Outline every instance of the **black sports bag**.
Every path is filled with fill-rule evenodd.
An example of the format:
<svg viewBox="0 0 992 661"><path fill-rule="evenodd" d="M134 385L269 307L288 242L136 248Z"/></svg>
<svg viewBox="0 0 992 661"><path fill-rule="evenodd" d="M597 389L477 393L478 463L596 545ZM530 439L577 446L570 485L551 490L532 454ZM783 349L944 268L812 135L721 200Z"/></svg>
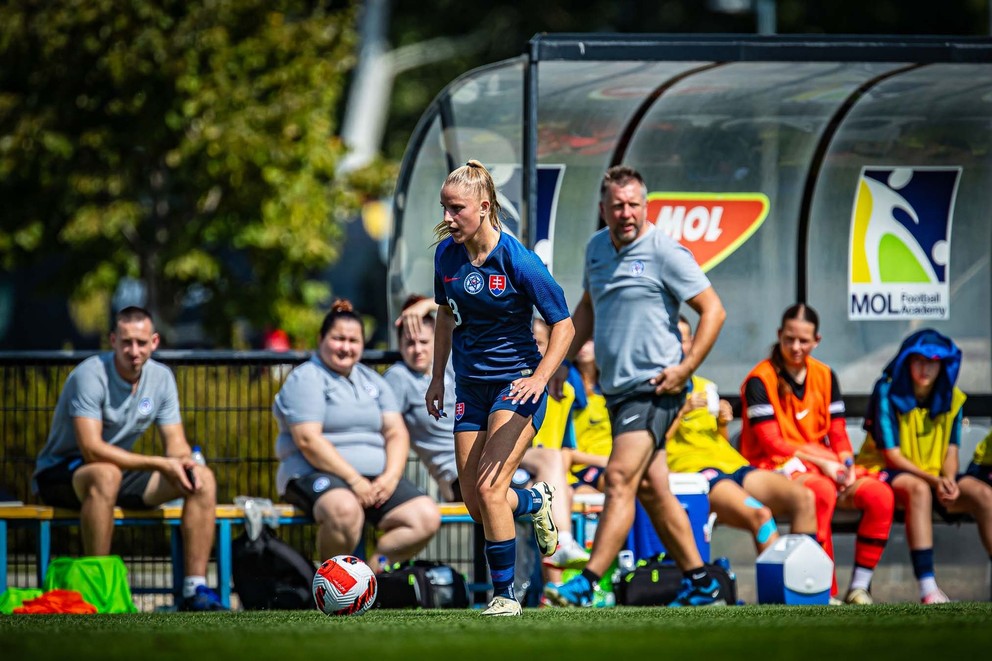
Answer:
<svg viewBox="0 0 992 661"><path fill-rule="evenodd" d="M467 608L470 604L467 586L464 576L452 567L443 563L421 560L417 560L395 566L377 575L378 593L374 608L400 609L405 608Z"/></svg>
<svg viewBox="0 0 992 661"><path fill-rule="evenodd" d="M667 605L677 598L683 576L681 571L674 563L655 560L638 566L631 571L619 577L614 583L614 589L617 605L644 606ZM722 564L705 564L706 569L720 582L723 597L728 605L734 605L737 601L736 575Z"/></svg>
<svg viewBox="0 0 992 661"><path fill-rule="evenodd" d="M294 548L278 538L268 526L263 526L258 539L251 540L247 533L243 533L232 542L232 569L234 588L238 594L243 608L247 610L294 610L315 608L312 593L312 581L317 568Z"/></svg>

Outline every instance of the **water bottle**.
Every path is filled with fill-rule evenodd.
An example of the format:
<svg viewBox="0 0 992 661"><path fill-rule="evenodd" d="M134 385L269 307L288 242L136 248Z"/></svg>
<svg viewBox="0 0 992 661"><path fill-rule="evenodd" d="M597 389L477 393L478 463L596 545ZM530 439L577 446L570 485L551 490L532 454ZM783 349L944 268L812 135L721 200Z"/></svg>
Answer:
<svg viewBox="0 0 992 661"><path fill-rule="evenodd" d="M206 466L206 459L199 445L195 445L192 447L191 458L195 464L202 466ZM186 472L186 476L191 485L195 488L196 482L193 469L187 467Z"/></svg>

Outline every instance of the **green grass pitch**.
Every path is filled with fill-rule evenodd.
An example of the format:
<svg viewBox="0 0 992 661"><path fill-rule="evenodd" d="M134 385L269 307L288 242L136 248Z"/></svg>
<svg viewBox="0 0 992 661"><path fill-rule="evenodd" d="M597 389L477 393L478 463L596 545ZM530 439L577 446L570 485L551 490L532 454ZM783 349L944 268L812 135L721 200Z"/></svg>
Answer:
<svg viewBox="0 0 992 661"><path fill-rule="evenodd" d="M992 603L959 603L928 607L902 604L859 607L801 607L743 606L715 609L619 608L607 609L527 609L522 618L482 619L476 611L373 611L361 617L328 617L318 612L144 613L129 615L64 616L54 615L0 616L0 657L6 661L57 659L64 661L123 659L137 661L159 659L198 661L268 659L291 661L321 659L476 661L498 658L502 661L564 659L594 661L710 660L715 659L874 661L881 659L978 661L992 654Z"/></svg>

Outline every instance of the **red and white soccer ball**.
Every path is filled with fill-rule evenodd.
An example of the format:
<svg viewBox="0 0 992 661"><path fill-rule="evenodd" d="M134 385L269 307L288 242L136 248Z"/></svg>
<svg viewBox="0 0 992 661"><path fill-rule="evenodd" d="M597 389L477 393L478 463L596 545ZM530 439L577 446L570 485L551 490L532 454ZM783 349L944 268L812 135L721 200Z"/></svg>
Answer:
<svg viewBox="0 0 992 661"><path fill-rule="evenodd" d="M349 555L338 555L323 562L315 574L312 584L313 596L318 610L328 615L361 615L371 607L375 600L377 592L377 582L373 570L359 558Z"/></svg>

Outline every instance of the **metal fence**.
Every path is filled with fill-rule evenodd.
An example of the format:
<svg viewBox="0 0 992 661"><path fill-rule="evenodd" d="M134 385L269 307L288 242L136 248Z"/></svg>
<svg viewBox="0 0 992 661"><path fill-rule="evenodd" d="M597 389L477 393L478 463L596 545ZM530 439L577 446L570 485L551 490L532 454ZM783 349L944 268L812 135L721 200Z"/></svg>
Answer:
<svg viewBox="0 0 992 661"><path fill-rule="evenodd" d="M307 352L159 351L154 358L168 365L176 375L185 429L190 443L200 445L217 477L219 503L232 502L236 496L245 495L280 500L274 484L278 461L274 451L277 428L271 410L273 399L292 368L310 358ZM58 397L69 371L94 352L0 352L0 435L3 451L0 455L0 486L13 498L30 504L39 502L29 486L37 455L46 441ZM159 591L171 585L168 532L162 527L116 529L113 550L124 557L136 593ZM448 562L471 577L474 573L473 524L446 524L419 557ZM8 574L12 586L32 586L35 574L34 541L26 530L13 529L10 536ZM279 535L307 556L317 561L315 526L294 526L282 530ZM52 555L81 555L80 535L77 527L60 527L53 529ZM411 452L405 475L437 500L437 487L421 463ZM400 359L396 352L366 351L362 362L382 369ZM150 454L162 454L157 430L151 429L137 443L135 451ZM165 605L169 597L157 597L152 606Z"/></svg>

